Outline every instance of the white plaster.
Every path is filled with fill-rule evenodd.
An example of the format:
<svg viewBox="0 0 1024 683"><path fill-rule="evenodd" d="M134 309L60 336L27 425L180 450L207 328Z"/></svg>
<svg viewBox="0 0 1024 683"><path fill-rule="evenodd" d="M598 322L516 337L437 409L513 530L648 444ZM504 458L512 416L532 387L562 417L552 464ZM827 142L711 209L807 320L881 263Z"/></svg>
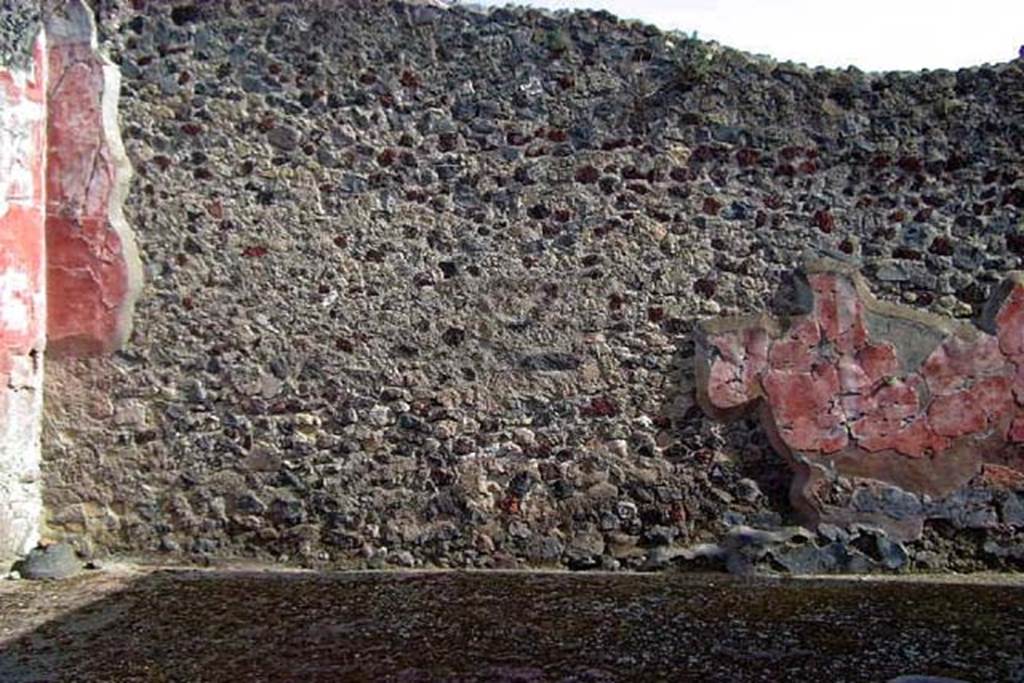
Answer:
<svg viewBox="0 0 1024 683"><path fill-rule="evenodd" d="M0 219L6 214L12 204L30 204L34 195L35 185L32 169L34 157L40 153L35 144L38 140L35 130L37 124L44 120L44 105L23 97L11 102L5 94L0 94ZM28 79L33 73L17 70L10 72L15 83L15 89L23 93Z"/></svg>
<svg viewBox="0 0 1024 683"><path fill-rule="evenodd" d="M35 188L35 179L32 173L33 159L41 153L36 147L37 138L36 125L45 120L45 109L42 103L33 101L26 96L18 96L12 101L4 91L0 89L0 218L6 215L12 204L27 204L32 202ZM35 65L30 69L13 69L7 72L13 84L13 90L22 95L45 74L45 67L38 69ZM36 40L37 49L46 49L46 38L41 33Z"/></svg>
<svg viewBox="0 0 1024 683"><path fill-rule="evenodd" d="M104 55L99 55L103 61L104 82L102 96L102 119L108 148L115 174L115 183L108 201L108 217L110 225L120 240L127 279L127 290L123 298L116 340L111 340L119 347L126 343L131 334L135 305L141 293L143 278L142 264L134 232L125 217L123 209L129 191L133 170L122 140L118 118L118 103L120 95L121 77L119 68ZM90 23L92 42L96 42L96 28ZM85 13L91 22L92 13Z"/></svg>
<svg viewBox="0 0 1024 683"><path fill-rule="evenodd" d="M5 561L26 553L38 544L43 510L41 490L40 453L41 422L43 391L42 353L38 352L27 356L18 356L12 359L14 367L7 387L0 388L4 392L5 414L0 429L0 560Z"/></svg>
<svg viewBox="0 0 1024 683"><path fill-rule="evenodd" d="M10 356L10 373L0 387L0 571L8 560L28 552L39 543L43 516L40 466L43 393L43 357L46 311L44 245L44 226L40 223L37 234L24 234L26 240L38 240L39 262L28 267L38 273L35 290L28 270L9 267L0 273L0 328L16 334L29 332L35 323L37 334L28 353ZM31 175L31 159L38 156L41 175L45 178L45 127L40 125L45 119L45 104L24 101L11 104L0 92L0 219L5 215L10 205L15 202L31 204L35 191ZM30 73L14 74L16 84L23 90L31 77L45 84L47 66L42 62ZM45 38L41 33L35 47L40 51L45 51ZM38 191L40 195L46 194L44 185ZM45 204L45 197L41 197L41 209Z"/></svg>

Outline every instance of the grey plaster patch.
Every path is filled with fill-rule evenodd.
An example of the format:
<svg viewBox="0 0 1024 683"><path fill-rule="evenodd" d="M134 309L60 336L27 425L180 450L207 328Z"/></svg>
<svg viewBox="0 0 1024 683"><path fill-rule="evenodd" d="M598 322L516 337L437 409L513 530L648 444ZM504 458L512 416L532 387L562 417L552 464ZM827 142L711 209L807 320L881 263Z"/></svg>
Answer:
<svg viewBox="0 0 1024 683"><path fill-rule="evenodd" d="M946 337L946 331L920 321L880 314L871 309L865 309L864 320L872 338L886 340L893 343L902 373L916 372L924 362Z"/></svg>

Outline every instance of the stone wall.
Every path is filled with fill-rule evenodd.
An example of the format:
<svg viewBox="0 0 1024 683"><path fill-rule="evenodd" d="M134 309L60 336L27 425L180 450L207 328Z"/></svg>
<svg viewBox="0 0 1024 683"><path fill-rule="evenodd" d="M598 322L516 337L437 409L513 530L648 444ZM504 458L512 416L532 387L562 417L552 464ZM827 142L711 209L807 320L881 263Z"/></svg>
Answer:
<svg viewBox="0 0 1024 683"><path fill-rule="evenodd" d="M112 358L51 362L44 450L49 535L74 540L85 552L161 553L194 559L239 556L330 565L649 567L723 560L741 571L755 562L788 569L973 568L1020 562L1019 536L1006 521L1004 492L955 504L981 513L932 520L907 544L862 527L795 531L787 465L753 417L722 425L704 416L694 393L694 331L698 320L727 313L795 313L792 274L808 256L829 256L860 268L880 299L959 319L978 314L991 289L1022 261L1024 68L1017 62L952 72L868 74L772 62L597 13L551 16L529 10L472 11L376 2L184 3L97 1L103 44L123 73L121 119L127 152L137 172L125 213L138 232L147 285L127 348Z"/></svg>

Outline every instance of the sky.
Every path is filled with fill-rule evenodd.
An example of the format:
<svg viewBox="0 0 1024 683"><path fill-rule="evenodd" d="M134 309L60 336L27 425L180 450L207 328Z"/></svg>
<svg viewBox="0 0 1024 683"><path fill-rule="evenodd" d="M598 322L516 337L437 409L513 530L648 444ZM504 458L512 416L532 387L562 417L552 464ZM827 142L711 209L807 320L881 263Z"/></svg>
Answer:
<svg viewBox="0 0 1024 683"><path fill-rule="evenodd" d="M605 9L623 18L640 19L666 29L697 31L699 37L749 52L767 54L779 60L842 68L852 65L866 71L955 68L1013 60L1024 41L1024 0L531 0L514 3L557 9ZM507 0L470 0L488 6L505 5Z"/></svg>

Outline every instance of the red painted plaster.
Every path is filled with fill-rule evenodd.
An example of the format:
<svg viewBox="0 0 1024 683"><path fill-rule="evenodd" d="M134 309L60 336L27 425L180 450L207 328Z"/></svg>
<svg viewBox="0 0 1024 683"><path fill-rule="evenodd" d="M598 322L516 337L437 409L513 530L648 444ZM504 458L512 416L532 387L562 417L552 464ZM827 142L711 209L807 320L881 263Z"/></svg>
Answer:
<svg viewBox="0 0 1024 683"><path fill-rule="evenodd" d="M829 453L837 451L846 446L848 439L844 424L842 408L838 401L839 393L839 373L835 366L823 362L812 367L809 372L770 370L763 375L763 385L768 402L772 406L776 431L790 447L798 451L813 450Z"/></svg>
<svg viewBox="0 0 1024 683"><path fill-rule="evenodd" d="M117 73L95 49L92 17L75 2L70 2L65 16L48 19L50 84L49 91L46 243L49 310L48 323L49 352L76 355L109 352L119 347L127 336L137 282L137 259L131 237L121 219L120 206L129 168L118 136L113 108L119 86Z"/></svg>
<svg viewBox="0 0 1024 683"><path fill-rule="evenodd" d="M42 40L37 42L32 73L20 75L0 69L0 143L4 148L0 156L0 284L0 380L6 388L11 356L27 354L39 346L45 322L45 303L43 295L44 271L45 113L45 58Z"/></svg>
<svg viewBox="0 0 1024 683"><path fill-rule="evenodd" d="M857 477L895 480L912 492L941 493L963 483L987 461L1018 462L1014 444L1024 441L1024 277L1008 280L992 301L988 332L875 301L858 276L841 267L819 268L805 277L811 300L808 313L783 322L760 318L715 321L698 347L702 402L713 414L730 414L757 403L775 444L798 470L816 462ZM891 321L878 330L904 329L890 338L872 338L867 313ZM930 459L934 468L927 477L910 460ZM918 367L902 367L902 357L918 357ZM960 462L977 462L975 470Z"/></svg>
<svg viewBox="0 0 1024 683"><path fill-rule="evenodd" d="M734 407L747 403L750 399L751 393L756 391L759 384L759 376L766 364L769 339L763 329L749 329L742 335L728 336L720 338L718 348L720 354L711 371L716 379L713 383L716 403L724 407Z"/></svg>
<svg viewBox="0 0 1024 683"><path fill-rule="evenodd" d="M1010 294L996 315L997 333L1000 350L1007 357L1021 359L1024 355L1024 289L1016 287Z"/></svg>
<svg viewBox="0 0 1024 683"><path fill-rule="evenodd" d="M42 293L44 249L43 238L44 206L44 166L46 138L45 115L45 70L43 41L37 41L32 74L19 75L0 70L0 142L4 147L0 160L0 285L0 355L0 370L9 371L8 354L24 355L37 346L43 330L45 309Z"/></svg>

